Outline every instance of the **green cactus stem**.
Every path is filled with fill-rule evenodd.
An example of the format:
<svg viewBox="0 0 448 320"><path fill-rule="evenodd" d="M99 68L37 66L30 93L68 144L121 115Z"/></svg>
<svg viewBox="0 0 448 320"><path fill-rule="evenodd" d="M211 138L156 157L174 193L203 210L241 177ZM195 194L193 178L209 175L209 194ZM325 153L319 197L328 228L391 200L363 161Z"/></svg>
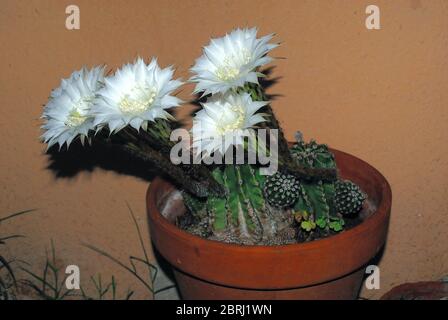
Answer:
<svg viewBox="0 0 448 320"><path fill-rule="evenodd" d="M222 168L217 168L213 171L213 175L218 182L224 184L226 191L226 198L209 197L207 200L207 209L213 221L213 229L218 232L229 228L234 229L238 229L242 237L248 237L252 234L257 233L259 227L258 215L264 211L264 202L259 181L256 177L255 169L248 165L227 165Z"/></svg>
<svg viewBox="0 0 448 320"><path fill-rule="evenodd" d="M212 174L216 181L224 186L225 190L225 197L209 196L205 202L205 209L210 219L213 233L218 236L225 234L231 234L236 238L240 239L245 243L258 243L263 239L274 236L278 226L274 216L269 213L263 194L263 185L265 180L264 176L260 175L259 168L246 164L241 165L226 165L214 169ZM192 202L187 200L188 203Z"/></svg>

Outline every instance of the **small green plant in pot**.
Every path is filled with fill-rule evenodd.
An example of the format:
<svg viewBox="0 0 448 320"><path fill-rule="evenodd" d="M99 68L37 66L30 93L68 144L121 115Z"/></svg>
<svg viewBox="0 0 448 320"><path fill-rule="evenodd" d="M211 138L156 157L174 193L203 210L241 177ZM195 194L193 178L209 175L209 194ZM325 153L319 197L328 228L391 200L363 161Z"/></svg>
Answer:
<svg viewBox="0 0 448 320"><path fill-rule="evenodd" d="M118 149L127 155L138 158L162 173L167 181L156 179L151 185L148 195L149 219L153 241L163 256L176 267L176 274L182 294L187 298L265 298L279 290L274 297L296 298L317 297L331 297L331 290L321 284L341 286L341 297L354 298L360 283L360 269L384 243L390 207L390 190L384 179L377 171L358 159L331 149L314 141L305 141L299 132L293 144L288 144L259 79L265 77L260 68L273 60L267 55L278 45L271 43L272 35L257 38L257 29L235 29L221 38L213 39L191 69L200 108L194 116L192 128L188 131L182 130L172 114L166 110L178 106L183 102L173 94L183 83L179 80L173 80L174 68L159 68L156 58L147 64L140 58L111 74L105 74L103 66L75 72L52 93L43 113L45 121L43 139L49 146L58 145L60 149L67 148L74 140L94 146L99 144ZM377 235L366 243L358 230L363 225ZM337 263L346 253L336 253L338 249L347 252L347 262ZM331 270L327 272L317 265L320 259ZM351 242L357 246L353 252L343 246ZM226 270L218 274L214 265L220 265Z"/></svg>

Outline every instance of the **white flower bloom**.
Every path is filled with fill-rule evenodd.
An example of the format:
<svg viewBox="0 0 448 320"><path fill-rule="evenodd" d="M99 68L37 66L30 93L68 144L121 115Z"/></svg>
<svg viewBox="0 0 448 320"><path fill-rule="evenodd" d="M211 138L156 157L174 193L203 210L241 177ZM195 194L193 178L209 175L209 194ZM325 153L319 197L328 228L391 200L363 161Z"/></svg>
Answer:
<svg viewBox="0 0 448 320"><path fill-rule="evenodd" d="M257 28L249 29L237 29L221 38L211 40L210 44L204 47L204 53L201 57L197 59L195 65L190 69L195 75L189 79L193 82L196 82L196 87L194 93L204 92L203 95L219 93L224 93L230 89L243 86L247 82L258 83L258 77L257 68L271 61L273 59L265 55L270 51L279 45L268 43L274 35L267 35L257 40Z"/></svg>
<svg viewBox="0 0 448 320"><path fill-rule="evenodd" d="M95 125L103 125L107 124L111 132L116 132L129 125L138 130L141 126L145 131L149 121L153 121L157 118L167 119L172 116L165 109L177 106L182 102L176 97L169 95L183 83L178 80L172 80L174 69L170 67L162 69L158 66L156 58L148 65L140 58L134 63L125 65L112 76L105 79L104 87L98 93L98 99L92 109L92 113Z"/></svg>
<svg viewBox="0 0 448 320"><path fill-rule="evenodd" d="M215 152L219 152L223 156L228 148L233 145L237 146L244 144L244 138L250 135L253 130L252 127L257 124L266 120L262 114L255 114L260 108L269 103L266 101L253 101L249 93L238 94L230 92L223 95L219 94L209 97L206 102L202 104L203 109L197 112L193 120L192 134L193 136L193 147L198 154L203 153L204 156L208 156Z"/></svg>
<svg viewBox="0 0 448 320"><path fill-rule="evenodd" d="M83 68L81 70L73 72L71 76L67 79L62 80L60 87L52 91L49 100L44 109L42 117L45 122L42 127L45 131L42 136L44 142L48 144L48 148L58 143L61 148L65 143L68 148L70 144L78 135L83 143L90 129L93 129L93 120L88 114L94 102L96 93L100 85L104 78L104 67L96 67L90 70Z"/></svg>

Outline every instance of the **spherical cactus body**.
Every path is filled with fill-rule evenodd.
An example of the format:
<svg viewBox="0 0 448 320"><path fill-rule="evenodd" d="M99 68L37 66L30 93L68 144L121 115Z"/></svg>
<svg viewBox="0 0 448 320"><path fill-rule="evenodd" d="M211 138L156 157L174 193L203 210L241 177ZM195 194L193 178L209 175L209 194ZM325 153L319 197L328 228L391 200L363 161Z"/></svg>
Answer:
<svg viewBox="0 0 448 320"><path fill-rule="evenodd" d="M359 212L361 209L366 196L357 185L350 181L346 180L347 181L340 181L336 182L335 205L336 209L340 214L347 215L353 214Z"/></svg>
<svg viewBox="0 0 448 320"><path fill-rule="evenodd" d="M282 208L290 206L294 204L300 195L300 184L298 180L292 175L285 173L278 172L267 177L264 185L264 194L266 199L271 205L275 207Z"/></svg>

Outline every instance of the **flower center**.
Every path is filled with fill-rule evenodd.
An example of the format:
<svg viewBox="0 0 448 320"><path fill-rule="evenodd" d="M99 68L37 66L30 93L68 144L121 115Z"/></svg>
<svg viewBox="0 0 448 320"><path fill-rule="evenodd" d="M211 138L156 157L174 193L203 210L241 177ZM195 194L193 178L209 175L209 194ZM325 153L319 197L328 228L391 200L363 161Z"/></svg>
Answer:
<svg viewBox="0 0 448 320"><path fill-rule="evenodd" d="M93 102L94 98L93 94L92 96L87 96L80 99L73 105L72 109L69 113L66 121L65 124L66 125L70 127L75 127L79 126L84 123L84 122L87 118L86 112L89 108L89 105Z"/></svg>
<svg viewBox="0 0 448 320"><path fill-rule="evenodd" d="M243 127L245 120L245 114L244 109L240 106L231 106L230 111L224 112L220 120L220 124L218 128L218 132L222 135L228 132L232 132L232 131L240 129Z"/></svg>
<svg viewBox="0 0 448 320"><path fill-rule="evenodd" d="M216 70L216 74L219 79L223 81L228 81L233 80L237 78L239 74L239 69L234 68L230 66L221 66Z"/></svg>
<svg viewBox="0 0 448 320"><path fill-rule="evenodd" d="M72 127L76 127L81 125L82 124L83 124L87 117L80 112L78 108L73 108L70 112L65 123L67 126Z"/></svg>
<svg viewBox="0 0 448 320"><path fill-rule="evenodd" d="M143 86L137 86L132 89L130 93L124 95L119 103L119 107L122 112L126 114L139 114L145 111L151 107L155 100L157 93L155 88L151 87Z"/></svg>
<svg viewBox="0 0 448 320"><path fill-rule="evenodd" d="M223 65L222 65L216 69L215 73L218 78L223 81L229 81L234 80L240 75L240 71L241 67L247 64L251 61L251 55L247 49L241 49L238 55L229 55L225 57L223 61Z"/></svg>

